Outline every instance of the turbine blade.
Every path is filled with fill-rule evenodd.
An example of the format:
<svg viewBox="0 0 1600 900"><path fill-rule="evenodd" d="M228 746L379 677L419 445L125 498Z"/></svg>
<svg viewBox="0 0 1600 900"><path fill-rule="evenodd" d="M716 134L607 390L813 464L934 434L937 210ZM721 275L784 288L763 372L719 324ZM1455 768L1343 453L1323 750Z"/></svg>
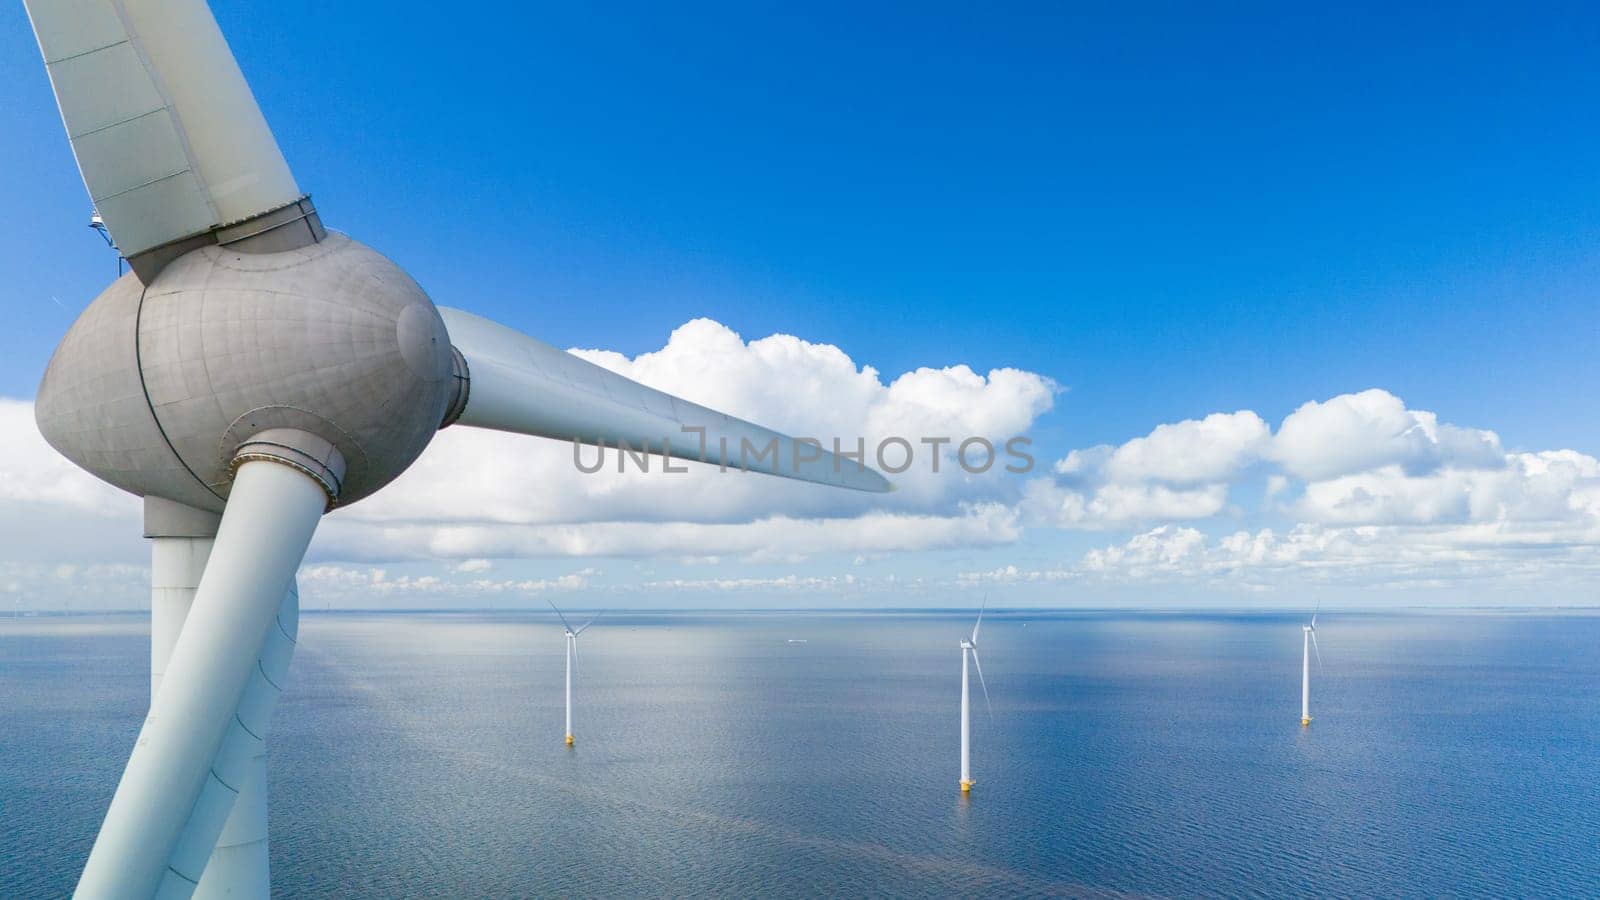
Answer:
<svg viewBox="0 0 1600 900"><path fill-rule="evenodd" d="M885 492L892 486L881 474L857 462L841 459L811 440L799 440L645 386L497 323L456 309L440 308L452 342L467 364L469 388L459 424L556 439L657 454L862 491Z"/></svg>
<svg viewBox="0 0 1600 900"><path fill-rule="evenodd" d="M1312 617L1311 616L1310 624L1313 630L1315 629L1317 616L1320 610L1320 598L1315 605Z"/></svg>
<svg viewBox="0 0 1600 900"><path fill-rule="evenodd" d="M293 204L303 196L205 0L77 2L73 0L24 0L68 136L89 195L121 253L131 259L142 252Z"/></svg>
<svg viewBox="0 0 1600 900"><path fill-rule="evenodd" d="M233 802L233 793L216 776L219 759L228 756L232 729L275 622L328 499L318 482L284 465L260 460L244 462L238 469L203 576L155 697L77 886L82 896L157 896L166 880L181 876L197 882ZM191 832L187 827L194 816L212 824Z"/></svg>
<svg viewBox="0 0 1600 900"><path fill-rule="evenodd" d="M1322 661L1320 657L1320 649L1317 641L1315 629L1313 628L1310 633L1313 649L1317 659L1319 672L1322 670Z"/></svg>
<svg viewBox="0 0 1600 900"><path fill-rule="evenodd" d="M188 822L171 866L179 872L205 872L197 892L208 896L216 885L235 884L241 863L235 850L238 833L257 833L265 824L266 760L265 742L273 713L287 675L297 633L299 600L297 587L292 581L258 659L258 669L251 677L212 769L219 781L241 788L229 811L227 804L208 802L204 794ZM219 835L212 842L223 846L211 847L207 835ZM208 863L202 853L210 855Z"/></svg>
<svg viewBox="0 0 1600 900"><path fill-rule="evenodd" d="M557 608L553 602L547 598L547 602L556 613L560 619L566 631L572 632L573 630L561 611Z"/></svg>
<svg viewBox="0 0 1600 900"><path fill-rule="evenodd" d="M978 635L987 601L987 592L983 599L978 617L971 635L971 643L977 644Z"/></svg>
<svg viewBox="0 0 1600 900"><path fill-rule="evenodd" d="M573 663L573 669L575 675L580 671L580 655L575 633L574 637L570 639L572 643Z"/></svg>
<svg viewBox="0 0 1600 900"><path fill-rule="evenodd" d="M605 614L606 610L601 610L592 617L573 634L579 635L591 625L600 617Z"/></svg>
<svg viewBox="0 0 1600 900"><path fill-rule="evenodd" d="M992 708L983 675L977 649L972 649L973 660L979 679L981 688L982 688L989 717L993 719Z"/></svg>

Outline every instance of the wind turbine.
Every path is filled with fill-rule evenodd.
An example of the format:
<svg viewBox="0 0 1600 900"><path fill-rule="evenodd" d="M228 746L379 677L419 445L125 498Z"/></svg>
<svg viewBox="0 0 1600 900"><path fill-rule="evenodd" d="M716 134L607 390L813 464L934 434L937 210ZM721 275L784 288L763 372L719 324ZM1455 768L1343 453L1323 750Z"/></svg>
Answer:
<svg viewBox="0 0 1600 900"><path fill-rule="evenodd" d="M152 540L152 703L78 882L78 897L268 896L264 740L295 642L298 605L294 577L323 514L373 494L410 467L440 428L455 424L660 453L863 491L889 490L881 474L791 438L641 385L492 321L436 305L402 267L348 236L327 230L291 172L208 6L200 0L24 0L80 172L108 234L131 266L82 312L51 358L36 400L37 425L48 442L77 466L144 499L144 535ZM777 450L737 461L724 447ZM409 191L418 218L427 216L426 201Z"/></svg>
<svg viewBox="0 0 1600 900"><path fill-rule="evenodd" d="M987 597L985 597L970 637L961 639L962 660L961 723L961 765L960 788L963 794L969 793L974 782L970 773L970 725L969 702L969 671L968 658L970 654L972 667L976 668L989 714L992 719L992 711L978 655L977 641Z"/></svg>
<svg viewBox="0 0 1600 900"><path fill-rule="evenodd" d="M1315 650L1319 669L1321 668L1320 651L1316 641L1316 620L1320 605L1319 603L1313 614L1309 623L1303 626L1304 642L1303 654L1302 705L1302 726L1308 726L1311 722L1309 701L1310 695L1310 678L1311 668L1310 661L1313 650Z"/></svg>
<svg viewBox="0 0 1600 900"><path fill-rule="evenodd" d="M600 617L604 611L597 613L585 624L574 630L563 614L552 601L546 600L560 618L565 630L566 646L565 711L565 742L568 747L574 746L574 739L572 721L572 692L574 671L577 659L577 637Z"/></svg>

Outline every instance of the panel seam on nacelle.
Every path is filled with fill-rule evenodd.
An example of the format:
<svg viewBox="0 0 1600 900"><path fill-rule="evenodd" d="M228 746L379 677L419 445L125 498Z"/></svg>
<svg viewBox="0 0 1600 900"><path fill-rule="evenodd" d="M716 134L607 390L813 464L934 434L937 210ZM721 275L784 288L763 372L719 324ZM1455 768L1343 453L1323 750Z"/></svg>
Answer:
<svg viewBox="0 0 1600 900"><path fill-rule="evenodd" d="M179 463L205 491L225 503L227 500L210 487L188 464L178 452L167 434L150 396L142 362L142 320L143 306L150 286L141 282L141 288L138 306L136 310L134 343L135 357L135 365L140 382L141 393L145 397L147 407L158 432L174 457Z"/></svg>

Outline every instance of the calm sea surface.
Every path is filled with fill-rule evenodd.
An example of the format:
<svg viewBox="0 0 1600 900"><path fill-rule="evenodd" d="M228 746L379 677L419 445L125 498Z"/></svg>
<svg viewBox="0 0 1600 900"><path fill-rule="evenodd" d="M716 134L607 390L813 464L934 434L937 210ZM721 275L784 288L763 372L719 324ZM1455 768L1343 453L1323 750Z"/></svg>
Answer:
<svg viewBox="0 0 1600 900"><path fill-rule="evenodd" d="M1600 617L1577 614L1324 615L1320 625L1325 670L1313 679L1313 726L1299 727L1300 619L1276 614L990 613L980 638L994 715L988 719L974 678L973 795L958 793L959 640L971 620L942 614L609 615L582 637L574 750L562 746L562 635L548 614L308 614L270 741L272 867L278 896L468 897L550 895L843 895L1600 896ZM0 898L69 894L147 706L148 622L135 617L0 620Z"/></svg>

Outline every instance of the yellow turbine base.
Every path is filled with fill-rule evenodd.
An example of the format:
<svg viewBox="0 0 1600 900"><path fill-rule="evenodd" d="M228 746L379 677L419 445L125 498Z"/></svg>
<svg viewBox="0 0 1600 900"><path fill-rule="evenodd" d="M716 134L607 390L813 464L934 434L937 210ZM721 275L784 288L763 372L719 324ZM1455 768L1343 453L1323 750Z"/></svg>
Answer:
<svg viewBox="0 0 1600 900"><path fill-rule="evenodd" d="M1310 717L1303 717L1301 722L1302 726L1309 726L1311 719Z"/></svg>
<svg viewBox="0 0 1600 900"><path fill-rule="evenodd" d="M574 738L571 734L565 735L565 744L570 747L574 745Z"/></svg>
<svg viewBox="0 0 1600 900"><path fill-rule="evenodd" d="M969 793L975 781L967 780L962 780L959 782L961 793Z"/></svg>

